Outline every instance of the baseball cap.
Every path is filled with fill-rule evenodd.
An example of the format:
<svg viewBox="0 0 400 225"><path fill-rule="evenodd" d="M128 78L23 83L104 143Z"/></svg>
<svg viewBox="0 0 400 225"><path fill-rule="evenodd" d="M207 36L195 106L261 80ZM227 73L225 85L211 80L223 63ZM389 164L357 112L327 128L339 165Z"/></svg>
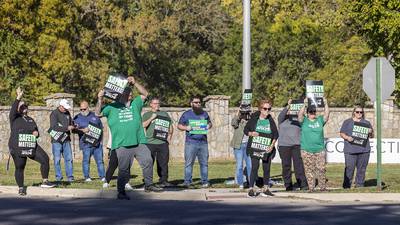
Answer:
<svg viewBox="0 0 400 225"><path fill-rule="evenodd" d="M68 110L72 108L71 107L67 100L65 99L61 99L60 103L59 104L59 105L64 107L64 108Z"/></svg>

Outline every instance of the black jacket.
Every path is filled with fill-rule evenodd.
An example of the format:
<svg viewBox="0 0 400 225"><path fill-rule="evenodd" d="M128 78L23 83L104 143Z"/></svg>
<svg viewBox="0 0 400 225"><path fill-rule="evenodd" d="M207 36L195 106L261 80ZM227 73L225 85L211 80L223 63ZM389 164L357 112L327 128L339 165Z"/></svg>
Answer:
<svg viewBox="0 0 400 225"><path fill-rule="evenodd" d="M50 115L50 129L58 132L62 132L67 134L69 136L64 140L66 141L70 141L70 132L67 127L73 125L72 119L69 111L64 112L66 113L61 112L58 108L54 110L53 110L51 114ZM52 143L56 142L52 137Z"/></svg>
<svg viewBox="0 0 400 225"><path fill-rule="evenodd" d="M10 122L11 132L8 145L9 145L10 151L14 151L18 150L18 138L19 134L31 134L35 131L39 131L37 125L33 119L31 117L22 115L18 111L18 106L20 102L20 100L15 100L13 104L12 105L9 116Z"/></svg>
<svg viewBox="0 0 400 225"><path fill-rule="evenodd" d="M256 129L257 123L259 119L259 117L261 113L260 111L255 111L251 116L249 120L244 128L244 132L247 136L249 133L250 132L254 132ZM277 140L279 136L279 133L276 125L274 120L271 115L268 115L267 118L269 121L272 134L272 139ZM249 140L247 147L247 154L251 154L252 153L248 151L252 148L250 148L250 144L251 142Z"/></svg>

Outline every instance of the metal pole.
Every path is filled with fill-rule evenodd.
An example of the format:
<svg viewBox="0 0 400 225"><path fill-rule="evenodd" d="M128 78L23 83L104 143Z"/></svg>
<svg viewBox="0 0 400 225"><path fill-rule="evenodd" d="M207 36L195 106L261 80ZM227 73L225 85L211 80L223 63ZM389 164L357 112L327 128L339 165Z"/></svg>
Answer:
<svg viewBox="0 0 400 225"><path fill-rule="evenodd" d="M380 58L377 58L376 61L376 108L377 128L377 190L380 191L382 190L381 173L382 173L381 168L382 163L381 154L382 141L381 132L381 80L381 62Z"/></svg>
<svg viewBox="0 0 400 225"><path fill-rule="evenodd" d="M251 4L250 0L243 0L243 66L242 83L242 87L243 91L246 89L251 89L251 30L250 32L251 23L250 18L251 20Z"/></svg>

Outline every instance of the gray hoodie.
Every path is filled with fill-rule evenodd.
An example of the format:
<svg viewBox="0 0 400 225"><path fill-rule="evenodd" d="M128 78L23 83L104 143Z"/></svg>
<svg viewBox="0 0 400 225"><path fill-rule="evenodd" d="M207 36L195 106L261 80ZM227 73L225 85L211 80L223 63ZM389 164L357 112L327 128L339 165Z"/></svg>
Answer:
<svg viewBox="0 0 400 225"><path fill-rule="evenodd" d="M279 131L278 146L289 146L300 145L300 141L301 129L300 125L298 121L290 121L288 117L286 115L288 111L287 107L285 107L281 112L278 117Z"/></svg>

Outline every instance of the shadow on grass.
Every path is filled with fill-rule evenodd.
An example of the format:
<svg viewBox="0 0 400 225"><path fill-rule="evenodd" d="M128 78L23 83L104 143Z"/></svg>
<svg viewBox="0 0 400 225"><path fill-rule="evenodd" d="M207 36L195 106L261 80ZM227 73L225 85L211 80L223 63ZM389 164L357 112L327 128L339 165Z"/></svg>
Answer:
<svg viewBox="0 0 400 225"><path fill-rule="evenodd" d="M364 187L376 187L377 185L377 179L369 179L364 182ZM386 185L386 183L382 181L382 190L384 190L388 188L389 186L390 185Z"/></svg>

